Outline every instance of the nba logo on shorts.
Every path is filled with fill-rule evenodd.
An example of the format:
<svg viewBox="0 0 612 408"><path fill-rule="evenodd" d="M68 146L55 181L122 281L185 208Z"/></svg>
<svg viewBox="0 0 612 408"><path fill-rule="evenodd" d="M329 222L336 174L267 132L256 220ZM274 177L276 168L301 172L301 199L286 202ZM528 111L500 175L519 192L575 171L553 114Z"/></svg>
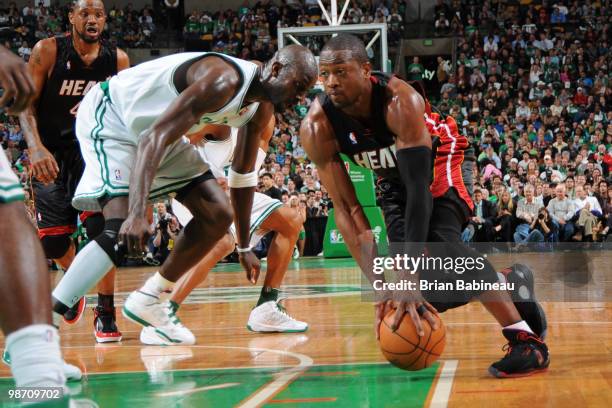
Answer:
<svg viewBox="0 0 612 408"><path fill-rule="evenodd" d="M117 180L121 180L121 173L119 169L116 169L115 172L115 179Z"/></svg>
<svg viewBox="0 0 612 408"><path fill-rule="evenodd" d="M356 144L358 143L354 132L350 132L349 134L349 138L352 143L352 144Z"/></svg>

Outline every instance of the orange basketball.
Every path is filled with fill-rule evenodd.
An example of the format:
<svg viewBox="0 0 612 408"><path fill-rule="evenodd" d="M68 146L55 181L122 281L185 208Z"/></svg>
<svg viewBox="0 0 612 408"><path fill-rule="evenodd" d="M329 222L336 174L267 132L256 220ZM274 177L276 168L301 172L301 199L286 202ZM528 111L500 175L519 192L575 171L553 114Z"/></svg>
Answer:
<svg viewBox="0 0 612 408"><path fill-rule="evenodd" d="M413 323L409 315L405 314L401 323L396 331L392 333L391 326L394 316L396 310L391 310L385 317L380 327L380 344L381 350L388 361L394 365L402 369L412 371L420 370L430 366L438 359L444 350L446 342L445 339L446 330L442 320L437 316L433 316L438 320L439 326L437 330L432 330L428 322L423 317L421 319L425 336L419 337Z"/></svg>

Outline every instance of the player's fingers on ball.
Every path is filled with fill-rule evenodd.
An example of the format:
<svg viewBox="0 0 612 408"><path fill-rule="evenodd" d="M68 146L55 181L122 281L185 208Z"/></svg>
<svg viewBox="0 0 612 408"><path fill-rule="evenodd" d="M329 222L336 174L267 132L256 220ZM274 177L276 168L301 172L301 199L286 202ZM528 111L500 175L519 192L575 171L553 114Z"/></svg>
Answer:
<svg viewBox="0 0 612 408"><path fill-rule="evenodd" d="M411 318L415 326L417 332L419 336L423 336L424 332L421 320L419 315L413 303L412 303L407 306L407 311Z"/></svg>
<svg viewBox="0 0 612 408"><path fill-rule="evenodd" d="M436 308L428 302L427 301L423 301L423 305L432 313L436 315L438 315L438 312Z"/></svg>
<svg viewBox="0 0 612 408"><path fill-rule="evenodd" d="M374 327L376 339L379 340L380 340L380 327L382 323L382 319L376 317Z"/></svg>
<svg viewBox="0 0 612 408"><path fill-rule="evenodd" d="M396 310L394 316L393 322L391 327L394 332L400 325L404 315L406 307L404 302L398 302Z"/></svg>
<svg viewBox="0 0 612 408"><path fill-rule="evenodd" d="M424 312L422 316L428 322L430 326L433 330L437 330L438 328L438 322L433 313L428 310L429 311Z"/></svg>

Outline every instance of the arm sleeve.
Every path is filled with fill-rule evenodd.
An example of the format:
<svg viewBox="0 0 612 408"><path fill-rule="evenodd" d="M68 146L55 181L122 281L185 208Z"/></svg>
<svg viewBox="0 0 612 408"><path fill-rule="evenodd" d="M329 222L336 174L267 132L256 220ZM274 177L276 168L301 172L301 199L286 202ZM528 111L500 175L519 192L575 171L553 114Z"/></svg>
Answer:
<svg viewBox="0 0 612 408"><path fill-rule="evenodd" d="M430 190L431 174L432 152L428 147L421 146L401 149L397 151L397 156L398 166L401 178L406 190L405 229L405 237L406 242L415 243L422 243L426 241L429 228L429 223L433 206L433 200Z"/></svg>

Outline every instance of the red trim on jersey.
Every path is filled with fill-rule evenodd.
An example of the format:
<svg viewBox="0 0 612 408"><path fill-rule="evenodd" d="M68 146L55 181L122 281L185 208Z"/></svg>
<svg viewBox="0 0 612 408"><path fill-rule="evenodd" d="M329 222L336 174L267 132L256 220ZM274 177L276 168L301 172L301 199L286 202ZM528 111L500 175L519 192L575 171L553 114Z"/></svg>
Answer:
<svg viewBox="0 0 612 408"><path fill-rule="evenodd" d="M98 212L88 211L84 211L79 214L79 218L81 222L82 223L83 223L90 217L94 215L100 213Z"/></svg>
<svg viewBox="0 0 612 408"><path fill-rule="evenodd" d="M447 192L450 187L454 187L470 209L473 209L473 203L471 198L468 193L463 181L461 166L464 160L464 150L469 147L469 143L466 137L460 134L455 120L450 115L443 119L436 113L425 114L425 123L428 130L432 136L437 136L440 140L441 144L437 149L434 163L433 180L430 186L430 189L434 198L442 196Z"/></svg>
<svg viewBox="0 0 612 408"><path fill-rule="evenodd" d="M69 234L69 235L73 234L76 230L76 225L66 225L62 226L57 226L53 227L41 228L37 231L40 239L44 238L46 236L51 236Z"/></svg>

